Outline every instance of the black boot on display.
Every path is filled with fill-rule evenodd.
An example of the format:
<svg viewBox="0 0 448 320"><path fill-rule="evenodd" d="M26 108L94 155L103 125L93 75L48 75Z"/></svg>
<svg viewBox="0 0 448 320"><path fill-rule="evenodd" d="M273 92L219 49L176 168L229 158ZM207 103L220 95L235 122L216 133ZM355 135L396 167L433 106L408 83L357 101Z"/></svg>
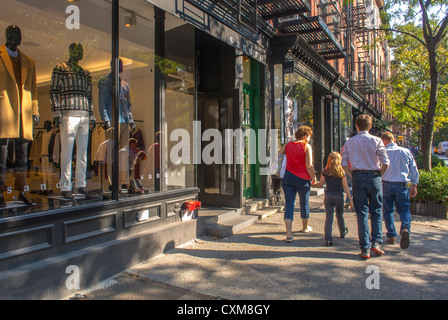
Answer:
<svg viewBox="0 0 448 320"><path fill-rule="evenodd" d="M27 197L28 196L24 193L26 192L20 192L17 198L17 200L22 202L28 205L34 205L35 203L34 201Z"/></svg>
<svg viewBox="0 0 448 320"><path fill-rule="evenodd" d="M74 197L71 191L62 191L61 193L64 198L69 200L73 200L74 198Z"/></svg>
<svg viewBox="0 0 448 320"><path fill-rule="evenodd" d="M8 206L7 205L7 204L3 196L4 195L0 193L0 208Z"/></svg>
<svg viewBox="0 0 448 320"><path fill-rule="evenodd" d="M87 191L87 189L85 188L78 188L78 192L79 194L83 194L87 200L96 199L102 199L102 195L101 195L94 191Z"/></svg>

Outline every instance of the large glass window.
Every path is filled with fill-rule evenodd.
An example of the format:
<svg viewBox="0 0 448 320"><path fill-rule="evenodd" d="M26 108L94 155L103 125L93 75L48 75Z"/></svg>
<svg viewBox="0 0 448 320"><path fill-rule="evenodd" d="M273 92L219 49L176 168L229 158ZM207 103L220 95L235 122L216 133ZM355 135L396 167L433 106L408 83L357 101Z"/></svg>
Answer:
<svg viewBox="0 0 448 320"><path fill-rule="evenodd" d="M0 115L1 119L0 130L1 151L0 162L0 207L2 215L34 212L94 201L103 201L103 196L99 168L95 159L97 150L93 143L92 135L102 123L98 102L99 96L98 86L100 79L109 73L111 57L111 6L109 2L98 0L84 0L74 4L64 1L42 0L3 0L0 15L0 41L3 45L0 50ZM110 161L102 164L110 166Z"/></svg>
<svg viewBox="0 0 448 320"><path fill-rule="evenodd" d="M341 148L350 137L352 133L353 125L352 107L349 104L342 100L340 100L340 122L341 128L340 133L341 131Z"/></svg>
<svg viewBox="0 0 448 320"><path fill-rule="evenodd" d="M274 90L275 104L274 108L275 128L281 130L280 138L282 142L294 138L294 134L298 127L305 125L313 127L313 113L312 90L312 83L296 73L291 73L282 75L282 65L274 65Z"/></svg>
<svg viewBox="0 0 448 320"><path fill-rule="evenodd" d="M160 60L164 67L163 71L166 76L165 101L165 108L163 125L161 132L167 132L163 145L166 167L163 172L163 186L165 190L169 190L195 186L195 166L193 162L193 148L194 144L193 133L193 127L195 116L195 35L194 27L168 13L165 17L165 59Z"/></svg>
<svg viewBox="0 0 448 320"><path fill-rule="evenodd" d="M118 176L120 192L120 198L147 194L160 191L160 181L161 177L160 166L161 156L160 152L159 139L160 132L156 132L156 126L154 90L155 32L154 7L144 1L132 0L120 1L119 55L121 63L119 73L119 131L118 135L119 169ZM103 87L104 98L110 96L111 75L106 73L99 87ZM108 179L104 181L106 186L110 181L111 173L108 165ZM110 117L104 113L102 119L106 124Z"/></svg>

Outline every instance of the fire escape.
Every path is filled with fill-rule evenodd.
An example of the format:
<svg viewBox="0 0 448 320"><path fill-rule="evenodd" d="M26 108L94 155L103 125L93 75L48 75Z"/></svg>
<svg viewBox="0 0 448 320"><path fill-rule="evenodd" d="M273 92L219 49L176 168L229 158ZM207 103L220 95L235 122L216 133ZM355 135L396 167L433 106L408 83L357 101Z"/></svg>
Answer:
<svg viewBox="0 0 448 320"><path fill-rule="evenodd" d="M378 76L384 77L384 71L378 62L378 52L376 52L378 45L374 46L375 38L377 33L375 25L367 20L372 18L368 10L368 4L372 0L355 0L344 7L345 20L344 21L346 29L346 46L348 50L346 65L346 73L349 80L349 87L365 96L365 101L360 105L361 112L367 108L370 112L378 118L382 118L382 106L384 103L383 93L378 90L377 83ZM369 107L371 102L375 108Z"/></svg>
<svg viewBox="0 0 448 320"><path fill-rule="evenodd" d="M371 32L368 28L367 22L368 16L365 0L355 0L353 4L345 7L346 19L347 26L351 33L353 46L355 50L353 50L351 55L352 63L351 62L352 69L349 75L353 85L359 92L365 95L369 95L374 93L374 73L372 69L373 58L370 53L371 49ZM351 11L347 13L347 7Z"/></svg>

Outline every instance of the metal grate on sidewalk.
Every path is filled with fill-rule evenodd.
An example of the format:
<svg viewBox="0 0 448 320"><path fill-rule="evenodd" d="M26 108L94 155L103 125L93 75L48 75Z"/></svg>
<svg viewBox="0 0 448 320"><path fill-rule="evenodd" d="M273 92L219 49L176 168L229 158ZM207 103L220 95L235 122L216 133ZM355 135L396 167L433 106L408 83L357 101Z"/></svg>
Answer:
<svg viewBox="0 0 448 320"><path fill-rule="evenodd" d="M88 292L81 294L77 294L69 299L71 300L221 300L223 299L202 294L189 290L166 284L137 275L125 272L118 275L105 284L95 288Z"/></svg>

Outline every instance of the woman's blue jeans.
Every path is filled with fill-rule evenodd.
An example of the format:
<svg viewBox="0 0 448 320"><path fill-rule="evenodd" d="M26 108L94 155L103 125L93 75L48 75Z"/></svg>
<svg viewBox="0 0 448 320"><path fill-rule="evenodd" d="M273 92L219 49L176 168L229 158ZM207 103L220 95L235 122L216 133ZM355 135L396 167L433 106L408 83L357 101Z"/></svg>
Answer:
<svg viewBox="0 0 448 320"><path fill-rule="evenodd" d="M383 186L383 214L388 238L397 236L397 234L394 222L394 205L395 203L396 210L400 217L401 222L400 233L403 228L407 228L410 232L411 224L410 199L409 189L406 185L406 183L392 182L383 181L382 188Z"/></svg>
<svg viewBox="0 0 448 320"><path fill-rule="evenodd" d="M284 193L285 199L285 208L284 219L293 220L295 203L297 192L299 195L300 205L301 219L309 219L309 199L311 184L310 180L301 179L292 173L286 170L283 180L282 178L282 185Z"/></svg>
<svg viewBox="0 0 448 320"><path fill-rule="evenodd" d="M366 249L370 247L371 243L383 244L382 235L382 181L379 171L353 171L352 178L352 184L354 208L357 216L359 243L361 249ZM370 214L371 224L371 233L370 235L368 222Z"/></svg>

